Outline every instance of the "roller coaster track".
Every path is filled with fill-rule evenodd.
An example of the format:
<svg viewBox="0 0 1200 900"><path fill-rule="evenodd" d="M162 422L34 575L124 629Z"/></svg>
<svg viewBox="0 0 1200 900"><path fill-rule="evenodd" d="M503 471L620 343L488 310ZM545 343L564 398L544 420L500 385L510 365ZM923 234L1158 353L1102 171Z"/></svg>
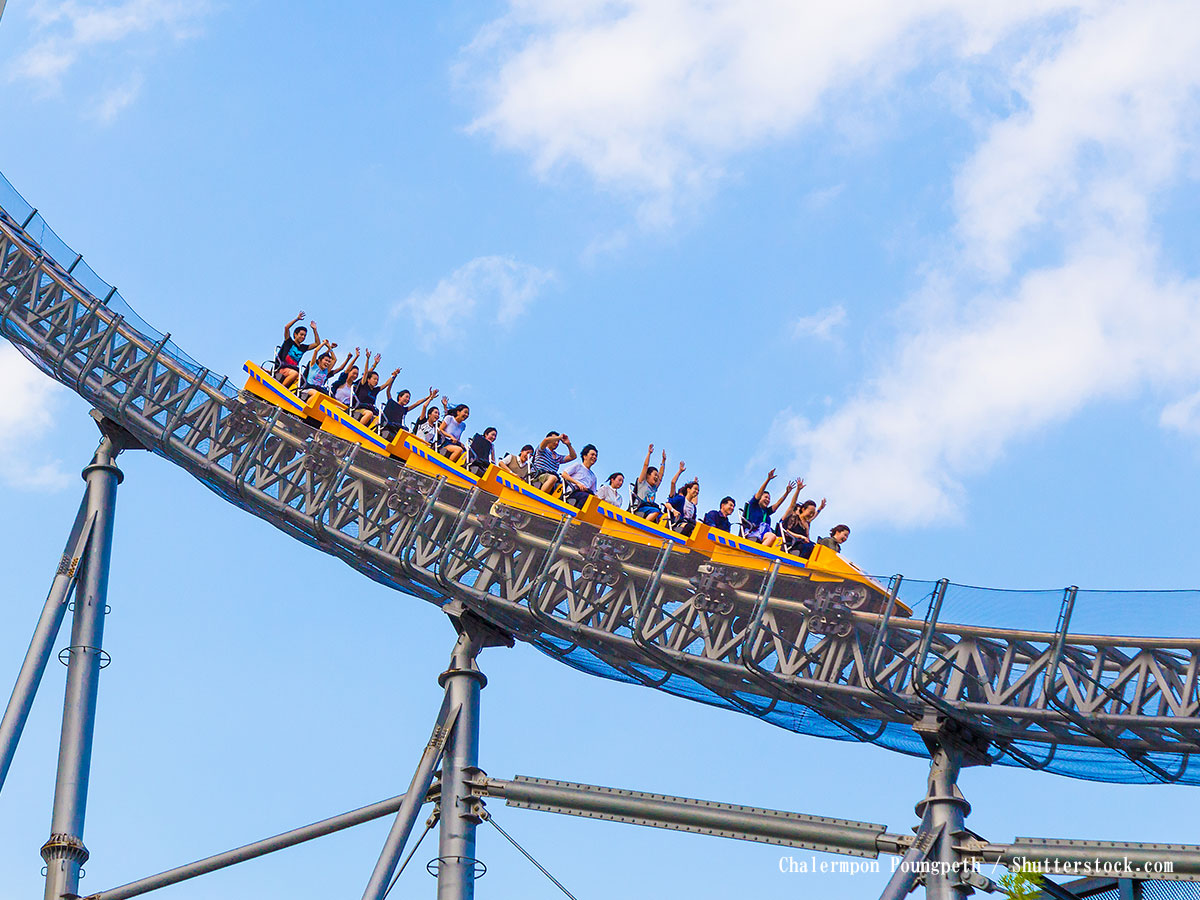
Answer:
<svg viewBox="0 0 1200 900"><path fill-rule="evenodd" d="M872 742L903 752L926 755L919 732L933 720L955 727L989 760L1102 781L1200 783L1200 735L1200 638L1159 638L1072 633L1075 589L1063 592L1055 630L1019 630L939 621L948 583L930 584L923 619L897 616L895 578L888 608L880 614L818 607L806 579L707 567L694 552L621 543L572 518L556 522L497 506L492 496L431 478L323 432L232 387L228 380L204 369L122 307L88 290L72 272L79 259L56 258L26 230L30 220L0 209L0 332L46 373L75 392L153 452L184 469L222 497L309 545L335 556L377 582L436 604L465 608L561 661L579 669L750 714L797 732Z"/></svg>

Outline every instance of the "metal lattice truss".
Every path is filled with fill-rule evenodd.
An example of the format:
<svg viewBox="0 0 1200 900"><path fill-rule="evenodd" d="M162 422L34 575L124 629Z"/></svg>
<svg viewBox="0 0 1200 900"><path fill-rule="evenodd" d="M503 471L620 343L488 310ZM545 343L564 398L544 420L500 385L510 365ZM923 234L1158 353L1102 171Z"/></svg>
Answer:
<svg viewBox="0 0 1200 900"><path fill-rule="evenodd" d="M882 615L817 601L808 578L715 567L694 552L620 542L574 520L552 521L498 505L491 495L427 477L394 460L346 443L227 385L227 381L192 363L164 337L152 338L83 287L27 235L21 225L0 210L0 332L52 377L76 392L154 452L183 468L221 496L306 543L339 558L374 580L438 604L458 603L539 649L578 668L746 712L797 731L868 741L920 753L910 726L936 718L957 725L993 760L1104 780L1200 782L1189 756L1200 750L1200 639L1164 640L1069 633L1074 592L1066 591L1056 632L1006 630L938 622L945 582L934 589L925 620L899 617L894 598Z"/></svg>

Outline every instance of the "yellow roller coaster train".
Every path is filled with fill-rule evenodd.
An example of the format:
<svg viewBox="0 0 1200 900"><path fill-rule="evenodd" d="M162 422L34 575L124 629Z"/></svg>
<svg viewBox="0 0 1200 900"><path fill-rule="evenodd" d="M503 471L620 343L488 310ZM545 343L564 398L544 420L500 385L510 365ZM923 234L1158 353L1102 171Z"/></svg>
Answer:
<svg viewBox="0 0 1200 900"><path fill-rule="evenodd" d="M372 427L366 427L351 416L344 404L315 390L306 402L257 364L248 360L244 365L247 392L307 422L312 427L394 460L416 471L467 489L477 488L492 495L504 506L557 522L568 516L596 527L601 534L656 549L666 542L706 558L715 564L758 573L770 571L778 562L780 575L807 579L845 608L881 612L888 599L887 589L833 550L816 543L807 559L763 546L757 542L698 523L688 537L593 496L580 509L538 489L493 464L480 476L451 460L403 429L389 443ZM896 613L907 617L912 612L897 600Z"/></svg>

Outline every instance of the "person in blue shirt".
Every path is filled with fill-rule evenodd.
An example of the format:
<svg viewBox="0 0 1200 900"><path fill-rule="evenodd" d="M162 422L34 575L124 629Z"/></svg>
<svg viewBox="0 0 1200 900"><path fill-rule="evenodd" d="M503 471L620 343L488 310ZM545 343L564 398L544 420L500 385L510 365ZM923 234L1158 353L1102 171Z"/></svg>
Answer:
<svg viewBox="0 0 1200 900"><path fill-rule="evenodd" d="M784 494L777 502L772 505L768 485L776 476L776 470L772 467L763 483L753 497L747 504L746 517L749 528L744 532L743 537L760 543L767 547L771 547L779 541L780 537L772 532L771 517L792 493L799 490L798 485L802 486L804 482L790 481Z"/></svg>
<svg viewBox="0 0 1200 900"><path fill-rule="evenodd" d="M729 518L736 508L736 502L732 496L727 496L722 499L718 509L708 511L703 518L703 524L711 528L715 528L732 533L732 525Z"/></svg>
<svg viewBox="0 0 1200 900"><path fill-rule="evenodd" d="M311 364L304 369L299 390L300 397L307 401L315 394L331 394L332 390L331 385L336 375L345 368L352 358L352 354L347 352L341 364L337 364L336 355L332 351L338 345L324 340L323 345L329 349L322 350L320 345L316 350L315 365Z"/></svg>

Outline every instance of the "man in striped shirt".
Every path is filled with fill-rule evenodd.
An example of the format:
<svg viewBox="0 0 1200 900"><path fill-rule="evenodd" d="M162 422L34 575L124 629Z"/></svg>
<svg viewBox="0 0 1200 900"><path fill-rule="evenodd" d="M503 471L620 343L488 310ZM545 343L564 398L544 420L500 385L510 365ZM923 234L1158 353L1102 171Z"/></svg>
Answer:
<svg viewBox="0 0 1200 900"><path fill-rule="evenodd" d="M559 480L558 470L560 466L576 458L576 453L567 435L551 430L538 446L531 466L530 483L547 493L553 492ZM570 455L563 455L557 452L560 442L566 445Z"/></svg>

